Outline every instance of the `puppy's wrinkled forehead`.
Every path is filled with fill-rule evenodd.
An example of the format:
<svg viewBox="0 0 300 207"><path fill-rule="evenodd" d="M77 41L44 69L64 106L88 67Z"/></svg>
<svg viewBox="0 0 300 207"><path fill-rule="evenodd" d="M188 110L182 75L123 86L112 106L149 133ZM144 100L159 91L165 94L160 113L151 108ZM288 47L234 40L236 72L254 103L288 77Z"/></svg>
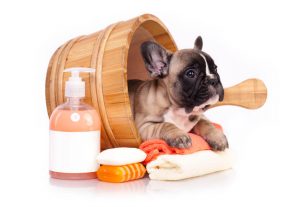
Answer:
<svg viewBox="0 0 300 207"><path fill-rule="evenodd" d="M205 72L207 61L208 57L207 59L206 54L203 53L192 49L185 49L178 51L173 54L170 65L170 73L176 74L180 73L183 69L193 65L196 64L197 64L201 67L198 67Z"/></svg>

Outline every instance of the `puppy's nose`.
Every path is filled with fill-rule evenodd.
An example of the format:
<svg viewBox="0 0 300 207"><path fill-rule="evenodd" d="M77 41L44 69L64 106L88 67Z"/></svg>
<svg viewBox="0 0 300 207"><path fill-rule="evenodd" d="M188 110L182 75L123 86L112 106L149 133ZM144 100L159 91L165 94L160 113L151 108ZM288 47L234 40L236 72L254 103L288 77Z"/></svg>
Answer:
<svg viewBox="0 0 300 207"><path fill-rule="evenodd" d="M214 78L210 79L208 79L208 84L213 85L211 86L216 86L218 82L218 80Z"/></svg>

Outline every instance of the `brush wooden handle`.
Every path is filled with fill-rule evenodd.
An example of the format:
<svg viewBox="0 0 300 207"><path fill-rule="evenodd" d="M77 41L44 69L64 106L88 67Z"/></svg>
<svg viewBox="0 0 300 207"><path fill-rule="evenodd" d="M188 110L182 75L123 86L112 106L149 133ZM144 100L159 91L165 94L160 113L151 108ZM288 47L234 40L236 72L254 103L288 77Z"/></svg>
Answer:
<svg viewBox="0 0 300 207"><path fill-rule="evenodd" d="M221 102L216 103L216 104L211 106L211 108L213 107L225 105L229 105L238 106L249 109L256 109L264 105L265 102L267 97L267 89L265 85L262 80L256 79L249 79L231 87L227 88L224 89L224 100Z"/></svg>

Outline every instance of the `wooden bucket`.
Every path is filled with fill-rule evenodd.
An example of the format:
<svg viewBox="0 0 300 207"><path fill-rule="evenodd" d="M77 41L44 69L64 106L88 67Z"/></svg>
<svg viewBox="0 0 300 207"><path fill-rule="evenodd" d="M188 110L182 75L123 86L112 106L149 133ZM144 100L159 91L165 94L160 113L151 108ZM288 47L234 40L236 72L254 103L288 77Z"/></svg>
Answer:
<svg viewBox="0 0 300 207"><path fill-rule="evenodd" d="M80 75L86 83L86 93L85 102L94 106L100 115L102 124L101 129L101 149L124 146L131 147L138 147L141 141L134 122L130 106L128 92L127 80L132 79L140 79L144 80L148 79L148 74L144 67L144 63L140 54L140 46L144 41L153 40L157 42L169 50L175 52L177 48L172 36L162 22L156 17L152 15L146 14L130 20L113 24L98 32L88 35L77 37L67 42L57 49L50 61L48 68L46 82L46 102L49 117L57 105L65 102L64 94L65 82L71 74L63 73L64 68L75 67L89 67L97 69L95 74L88 74L84 73ZM257 79L249 79L235 86L225 89L224 101L214 106L227 105L235 105L250 109L258 108L265 103L267 95L267 91L263 82Z"/></svg>
<svg viewBox="0 0 300 207"><path fill-rule="evenodd" d="M147 73L145 69L139 49L141 43L147 40L155 40L166 48L171 51L176 51L177 47L170 33L161 21L153 15L146 14L136 18L126 21L113 24L98 32L88 35L77 37L67 42L57 49L50 61L48 68L46 82L46 102L49 117L57 105L61 104L65 101L64 92L64 85L70 74L62 72L65 68L74 67L89 67L97 69L95 74L80 74L86 83L86 95L85 102L94 106L100 115L102 124L101 129L101 148L103 149L112 147L125 146L137 147L141 141L135 126L130 107L128 92L127 79L147 79Z"/></svg>

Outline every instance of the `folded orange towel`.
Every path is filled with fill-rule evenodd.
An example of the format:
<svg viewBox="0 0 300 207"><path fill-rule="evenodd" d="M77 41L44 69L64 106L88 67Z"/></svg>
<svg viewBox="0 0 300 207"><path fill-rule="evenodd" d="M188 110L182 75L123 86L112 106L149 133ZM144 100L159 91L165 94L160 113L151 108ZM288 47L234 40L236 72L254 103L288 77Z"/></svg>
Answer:
<svg viewBox="0 0 300 207"><path fill-rule="evenodd" d="M145 165L153 160L155 160L159 155L170 154L189 154L193 153L197 151L206 150L210 150L211 148L203 138L197 135L190 133L189 134L190 138L191 137L192 141L192 145L190 148L184 149L177 148L171 147L163 140L159 139L153 139L146 141L141 144L139 148L144 151L147 155L147 156L143 163Z"/></svg>
<svg viewBox="0 0 300 207"><path fill-rule="evenodd" d="M173 154L172 148L163 140L159 139L152 139L142 143L139 148L144 151L147 155L146 159L143 162L145 165L153 160L157 158L157 156L167 154Z"/></svg>

